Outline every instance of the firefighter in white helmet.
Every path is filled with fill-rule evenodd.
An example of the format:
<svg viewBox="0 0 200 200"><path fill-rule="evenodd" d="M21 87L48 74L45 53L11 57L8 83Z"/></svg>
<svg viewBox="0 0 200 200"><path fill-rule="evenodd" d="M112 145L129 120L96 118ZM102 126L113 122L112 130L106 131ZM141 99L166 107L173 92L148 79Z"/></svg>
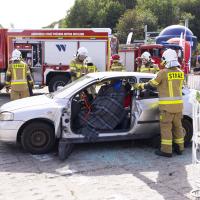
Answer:
<svg viewBox="0 0 200 200"><path fill-rule="evenodd" d="M161 149L155 152L158 155L168 157L172 157L172 145L174 142L174 150L178 155L182 154L184 147L184 137L181 119L182 119L183 102L182 97L182 87L184 79L184 72L180 70L180 65L178 61L178 57L176 51L171 49L167 49L162 56L163 63L165 67L163 70L160 70L155 78L146 83L135 84L135 89L148 89L152 87L157 87L159 94L159 103L160 117L161 139ZM172 132L173 129L173 134Z"/></svg>
<svg viewBox="0 0 200 200"><path fill-rule="evenodd" d="M92 61L91 57L87 57L84 61L84 62L86 69L87 74L88 73L92 73L97 72L97 68Z"/></svg>
<svg viewBox="0 0 200 200"><path fill-rule="evenodd" d="M6 73L6 87L7 93L11 88L11 95L10 93L11 100L14 100L30 96L29 92L28 83L32 85L33 85L33 81L31 76L29 68L26 63L22 61L22 58L21 53L19 50L15 49L12 53L11 63L10 63Z"/></svg>
<svg viewBox="0 0 200 200"><path fill-rule="evenodd" d="M77 50L76 57L75 59L71 61L70 65L71 75L72 81L77 79L86 74L87 72L86 65L85 67L84 61L87 57L88 56L88 52L86 48L85 47L81 47Z"/></svg>
<svg viewBox="0 0 200 200"><path fill-rule="evenodd" d="M153 63L151 58L151 54L149 52L145 51L144 53L143 51L143 55L142 53L140 60L141 58L142 65L138 67L138 70L136 71L147 73L157 73L159 70L158 66L154 64Z"/></svg>

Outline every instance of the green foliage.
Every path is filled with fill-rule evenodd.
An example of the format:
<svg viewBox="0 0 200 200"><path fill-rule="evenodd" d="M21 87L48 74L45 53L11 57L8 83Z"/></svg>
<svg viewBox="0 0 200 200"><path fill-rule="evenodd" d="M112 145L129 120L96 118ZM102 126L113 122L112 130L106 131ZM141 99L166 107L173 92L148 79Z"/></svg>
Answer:
<svg viewBox="0 0 200 200"><path fill-rule="evenodd" d="M111 0L110 1L104 0L76 0L74 5L69 12L67 18L66 16L66 20L67 22L69 27L74 27L78 28L87 27L107 27L114 28L117 22L119 17L124 13L125 7L117 1Z"/></svg>
<svg viewBox="0 0 200 200"><path fill-rule="evenodd" d="M117 32L119 36L119 38L121 42L125 42L126 39L129 32L132 31L133 31L133 39L144 39L144 26L148 24L149 30L155 30L155 29L157 25L157 19L149 9L145 10L139 9L134 9L132 10L127 10L122 17L121 16L117 25Z"/></svg>
<svg viewBox="0 0 200 200"><path fill-rule="evenodd" d="M173 24L180 24L184 25L185 19L189 19L189 27L197 37L200 33L200 11L199 13L200 5L200 0L75 0L75 4L67 13L66 17L58 22L60 28L66 27L75 28L108 27L119 33L121 39L124 41L127 35L131 28L133 28L134 34L134 39L144 39L143 34L144 25L147 24L148 26L148 31L156 31L161 30L166 27ZM53 28L55 22L48 26Z"/></svg>
<svg viewBox="0 0 200 200"><path fill-rule="evenodd" d="M189 27L192 31L194 34L195 35L198 37L200 33L200 2L199 0L182 0L178 1L178 6L180 7L181 13L188 13L191 17L189 19ZM199 37L198 39L200 39Z"/></svg>
<svg viewBox="0 0 200 200"><path fill-rule="evenodd" d="M136 4L137 4L137 0L117 0L120 4L125 5L123 6L127 9L131 9L135 8Z"/></svg>
<svg viewBox="0 0 200 200"><path fill-rule="evenodd" d="M177 4L177 1L173 0L138 0L137 2L137 6L138 8L147 9L151 10L151 11L158 19L158 26L161 27L165 27L173 24L177 24L179 21L179 9L176 4Z"/></svg>

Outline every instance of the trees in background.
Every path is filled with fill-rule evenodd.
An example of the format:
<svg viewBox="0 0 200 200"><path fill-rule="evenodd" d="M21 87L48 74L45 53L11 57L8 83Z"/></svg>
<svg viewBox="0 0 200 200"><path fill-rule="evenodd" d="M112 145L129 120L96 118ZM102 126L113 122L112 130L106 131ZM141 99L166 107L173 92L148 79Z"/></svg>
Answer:
<svg viewBox="0 0 200 200"><path fill-rule="evenodd" d="M119 21L116 27L116 28L120 41L124 43L126 39L129 32L132 31L133 33L133 38L136 39L144 39L144 34L143 36L144 30L144 26L147 25L148 25L148 30L151 31L155 30L157 27L157 17L148 9L145 10L141 9L133 9L131 10L127 10L124 14L124 15L119 18Z"/></svg>
<svg viewBox="0 0 200 200"><path fill-rule="evenodd" d="M184 24L185 19L189 19L189 27L197 37L200 33L200 11L199 13L200 5L200 0L76 0L74 5L67 13L66 17L62 19L58 22L61 28L69 27L73 28L94 27L107 27L111 28L115 33L116 31L123 42L127 36L128 32L132 29L134 34L134 38L141 39L143 36L144 25L147 23L149 31L157 31L162 29L169 25L176 24ZM51 27L56 23L53 23L47 27Z"/></svg>
<svg viewBox="0 0 200 200"><path fill-rule="evenodd" d="M76 0L74 5L70 10L67 15L65 19L66 23L66 26L74 28L91 27L107 27L114 28L120 16L124 13L125 9L125 6L117 1L112 0L106 1L108 0Z"/></svg>

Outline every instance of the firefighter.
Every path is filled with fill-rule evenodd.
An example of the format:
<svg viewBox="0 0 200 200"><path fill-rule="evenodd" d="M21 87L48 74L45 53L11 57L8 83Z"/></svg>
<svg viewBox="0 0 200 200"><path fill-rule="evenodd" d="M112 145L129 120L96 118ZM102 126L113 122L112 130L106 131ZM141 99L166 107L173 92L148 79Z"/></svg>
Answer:
<svg viewBox="0 0 200 200"><path fill-rule="evenodd" d="M157 73L159 70L158 66L154 64L153 64L150 53L146 51L145 50L141 56L142 65L140 67L139 66L137 71L147 73Z"/></svg>
<svg viewBox="0 0 200 200"><path fill-rule="evenodd" d="M15 49L12 53L11 63L9 65L8 69L6 73L6 90L8 93L10 88L11 90L11 95L10 93L11 100L14 100L30 96L28 86L28 81L32 86L33 84L33 82L30 73L30 71L26 63L21 60L22 58L21 53L19 50Z"/></svg>
<svg viewBox="0 0 200 200"><path fill-rule="evenodd" d="M77 52L76 54L76 58L75 59L71 61L70 66L72 81L73 81L79 78L87 73L87 69L84 63L84 61L88 55L88 52L86 48L84 47L80 47Z"/></svg>
<svg viewBox="0 0 200 200"><path fill-rule="evenodd" d="M112 57L112 63L110 69L110 71L125 71L125 69L123 65L120 61L120 56L118 54L114 54Z"/></svg>
<svg viewBox="0 0 200 200"><path fill-rule="evenodd" d="M97 68L93 63L91 57L87 57L84 61L84 62L86 69L86 73L93 73L98 71Z"/></svg>
<svg viewBox="0 0 200 200"><path fill-rule="evenodd" d="M174 150L177 154L181 155L184 149L184 137L182 125L181 121L182 117L183 104L182 95L182 87L184 79L184 72L179 68L180 66L177 55L175 50L167 49L162 56L162 61L165 65L165 69L159 71L155 79L153 79L146 83L135 84L135 89L147 89L153 87L157 87L159 94L159 103L160 117L161 139L161 149L156 151L155 153L160 156L171 157L172 155L172 142L174 142ZM171 133L173 129L173 134Z"/></svg>
<svg viewBox="0 0 200 200"><path fill-rule="evenodd" d="M93 63L91 57L88 57L84 60L84 64L86 68L86 73L92 73L97 72L97 68ZM95 98L96 94L95 86L91 86L91 87L87 89L87 92L92 95L93 99Z"/></svg>

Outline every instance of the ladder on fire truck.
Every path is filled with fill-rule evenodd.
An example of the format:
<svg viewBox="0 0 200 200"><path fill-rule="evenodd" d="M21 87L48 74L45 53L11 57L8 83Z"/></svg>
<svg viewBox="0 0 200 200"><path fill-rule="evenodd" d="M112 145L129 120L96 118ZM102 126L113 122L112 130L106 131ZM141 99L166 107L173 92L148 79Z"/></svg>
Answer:
<svg viewBox="0 0 200 200"><path fill-rule="evenodd" d="M193 189L191 192L192 198L193 196L195 200L200 200L200 93L197 92L194 98L193 100L192 98L193 110L193 137L192 150L192 154L193 168L195 180Z"/></svg>

